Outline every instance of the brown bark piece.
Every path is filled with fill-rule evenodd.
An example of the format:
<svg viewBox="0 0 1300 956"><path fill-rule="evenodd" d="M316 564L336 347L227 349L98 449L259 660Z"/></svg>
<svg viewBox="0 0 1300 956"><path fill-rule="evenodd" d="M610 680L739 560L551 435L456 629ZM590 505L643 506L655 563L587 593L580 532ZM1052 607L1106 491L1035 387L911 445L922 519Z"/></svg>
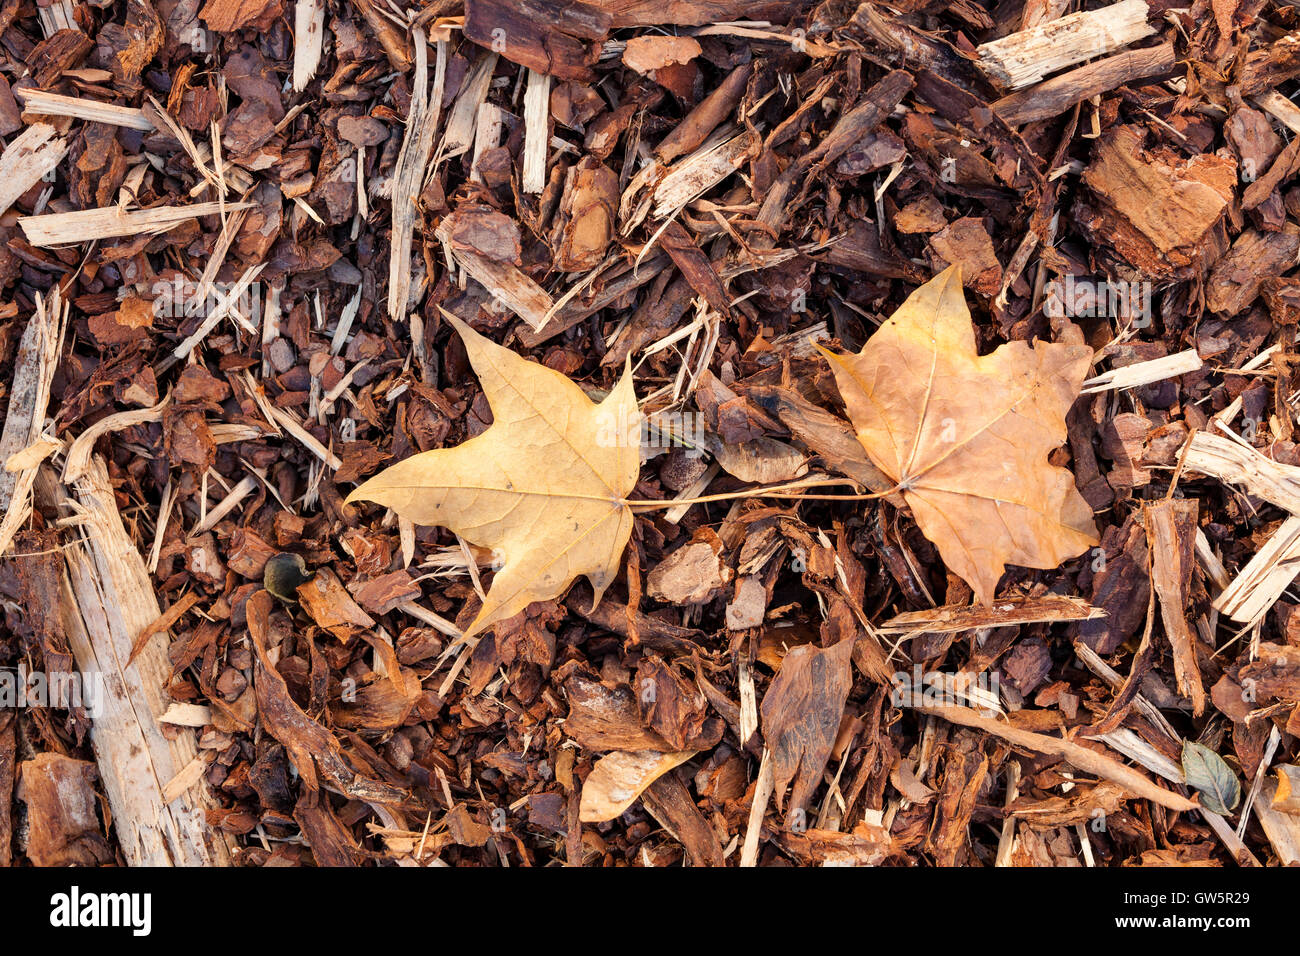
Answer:
<svg viewBox="0 0 1300 956"><path fill-rule="evenodd" d="M1194 716L1203 713L1206 701L1196 653L1196 636L1187 624L1187 608L1190 595L1192 575L1195 569L1194 540L1199 509L1195 499L1167 499L1145 508L1145 516L1152 557L1152 585L1159 599L1165 633L1173 649L1175 672L1179 692L1192 700Z"/></svg>
<svg viewBox="0 0 1300 956"><path fill-rule="evenodd" d="M778 808L783 807L787 787L793 782L788 807L791 812L804 810L830 755L852 678L850 664L854 641L845 639L830 649L801 645L786 655L776 678L763 699L761 708L763 735L772 755L775 791Z"/></svg>
<svg viewBox="0 0 1300 956"><path fill-rule="evenodd" d="M612 24L610 15L597 6L576 0L466 0L465 37L474 42L532 70L567 80L591 81L595 75L591 69L597 51L588 44L606 38Z"/></svg>
<svg viewBox="0 0 1300 956"><path fill-rule="evenodd" d="M46 752L20 764L16 796L26 805L28 827L24 850L35 866L91 866L109 863L113 858L113 852L103 834L97 812L98 802L94 786L97 776L94 763Z"/></svg>
<svg viewBox="0 0 1300 956"><path fill-rule="evenodd" d="M1294 265L1300 248L1300 232L1260 232L1248 229L1239 236L1226 256L1215 265L1209 276L1206 291L1206 304L1211 311L1235 317L1252 304L1259 294L1264 282Z"/></svg>
<svg viewBox="0 0 1300 956"><path fill-rule="evenodd" d="M375 622L349 595L336 574L330 568L322 568L307 582L298 588L298 595L304 609L320 627L328 631L341 641L346 642L360 630L374 628Z"/></svg>
<svg viewBox="0 0 1300 956"><path fill-rule="evenodd" d="M1098 222L1089 225L1091 233L1108 242L1137 269L1154 275L1165 275L1189 265L1202 246L1211 228L1220 221L1233 195L1236 174L1231 161L1203 153L1186 161L1165 153L1143 149L1143 133L1130 125L1116 128L1098 143L1082 181L1105 205Z"/></svg>
<svg viewBox="0 0 1300 956"><path fill-rule="evenodd" d="M1001 288L1003 272L987 230L979 219L968 217L952 222L930 238L930 242L937 272L954 263L961 266L964 285L986 296L993 296Z"/></svg>

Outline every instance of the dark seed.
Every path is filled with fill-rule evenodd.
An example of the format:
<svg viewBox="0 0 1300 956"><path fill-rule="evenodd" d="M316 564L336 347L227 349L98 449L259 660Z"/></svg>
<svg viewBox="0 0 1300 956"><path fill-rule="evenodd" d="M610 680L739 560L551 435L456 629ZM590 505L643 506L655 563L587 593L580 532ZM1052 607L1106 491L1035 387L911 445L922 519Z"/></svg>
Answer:
<svg viewBox="0 0 1300 956"><path fill-rule="evenodd" d="M293 603L297 601L297 588L313 576L308 571L304 560L300 555L283 552L274 556L267 561L264 571L264 586L267 591L281 600Z"/></svg>

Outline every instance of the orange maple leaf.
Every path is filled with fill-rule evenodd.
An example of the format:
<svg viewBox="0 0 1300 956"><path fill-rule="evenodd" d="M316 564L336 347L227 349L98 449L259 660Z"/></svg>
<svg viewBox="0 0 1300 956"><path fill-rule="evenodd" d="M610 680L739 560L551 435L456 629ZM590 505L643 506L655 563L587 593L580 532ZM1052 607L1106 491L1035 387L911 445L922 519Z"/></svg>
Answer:
<svg viewBox="0 0 1300 956"><path fill-rule="evenodd" d="M1092 362L1092 350L1084 344L1009 342L986 356L979 355L957 265L951 267L914 292L856 355L837 356L824 349L858 438L871 460L896 482L923 533L934 543L948 567L968 582L981 602L990 605L1006 564L1049 569L1099 543L1091 509L1079 493L1069 470L1048 464L1048 454L1067 440L1065 417Z"/></svg>

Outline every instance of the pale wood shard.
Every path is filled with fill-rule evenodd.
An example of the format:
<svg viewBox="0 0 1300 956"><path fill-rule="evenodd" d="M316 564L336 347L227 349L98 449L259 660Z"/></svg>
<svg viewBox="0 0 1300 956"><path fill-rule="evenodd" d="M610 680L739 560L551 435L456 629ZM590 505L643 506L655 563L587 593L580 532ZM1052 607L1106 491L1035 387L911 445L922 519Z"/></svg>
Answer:
<svg viewBox="0 0 1300 956"><path fill-rule="evenodd" d="M696 482L679 492L674 498L689 502L696 497L701 496L721 471L721 466L716 462L712 462L704 473ZM663 515L666 522L670 524L678 524L690 509L692 505L688 503L683 503L665 511Z"/></svg>
<svg viewBox="0 0 1300 956"><path fill-rule="evenodd" d="M407 119L407 129L397 160L392 182L392 222L387 310L391 319L399 321L405 318L410 293L412 248L416 218L416 207L439 118L447 64L447 43L439 40L433 91L429 90L427 45L422 29L415 28L416 58L413 92Z"/></svg>
<svg viewBox="0 0 1300 956"><path fill-rule="evenodd" d="M1017 597L997 600L993 606L969 605L946 606L927 610L902 613L875 627L881 635L953 633L982 628L1041 623L1090 620L1106 616L1105 612L1082 599L1063 595L1047 595L1040 598Z"/></svg>
<svg viewBox="0 0 1300 956"><path fill-rule="evenodd" d="M37 123L28 127L6 147L0 158L0 212L4 212L25 193L39 182L59 164L67 154L69 146L68 139L56 135L54 127L44 123Z"/></svg>
<svg viewBox="0 0 1300 956"><path fill-rule="evenodd" d="M436 235L459 266L474 279L486 288L493 297L524 321L536 332L545 322L554 305L552 298L546 291L519 269L511 264L494 260L462 248L451 249L448 220L444 219L437 228Z"/></svg>
<svg viewBox="0 0 1300 956"><path fill-rule="evenodd" d="M326 29L326 12L323 0L298 0L295 4L293 79L294 91L303 91L317 71L321 57Z"/></svg>
<svg viewBox="0 0 1300 956"><path fill-rule="evenodd" d="M653 194L653 214L656 219L668 217L734 173L748 158L753 142L752 136L747 131L725 137L712 148L706 147L675 165L656 187Z"/></svg>
<svg viewBox="0 0 1300 956"><path fill-rule="evenodd" d="M739 863L743 869L757 866L762 830L762 821L774 791L775 781L773 761L769 750L764 746L762 753Z"/></svg>
<svg viewBox="0 0 1300 956"><path fill-rule="evenodd" d="M1255 770L1254 778L1239 812L1239 822L1236 833L1238 838L1244 837L1254 806L1260 794L1273 760L1281 741L1281 732L1275 724L1270 730L1263 754Z"/></svg>
<svg viewBox="0 0 1300 956"><path fill-rule="evenodd" d="M1287 519L1213 603L1213 608L1242 624L1252 625L1260 621L1300 573L1300 517L1293 515Z"/></svg>
<svg viewBox="0 0 1300 956"><path fill-rule="evenodd" d="M527 193L541 193L546 186L546 162L548 157L551 77L547 74L529 70L524 102L525 137L522 170L522 188Z"/></svg>
<svg viewBox="0 0 1300 956"><path fill-rule="evenodd" d="M49 3L37 3L36 8L44 35L47 39L62 30L77 30L81 29L75 18L76 0L49 0Z"/></svg>
<svg viewBox="0 0 1300 956"><path fill-rule="evenodd" d="M464 153L472 147L476 129L479 107L486 99L498 59L498 53L486 53L471 68L464 80L459 94L448 115L446 126L438 151L438 160L442 161Z"/></svg>
<svg viewBox="0 0 1300 956"><path fill-rule="evenodd" d="M1281 866L1293 866L1300 862L1300 816L1274 802L1280 789L1278 778L1269 777L1261 783L1260 798L1253 808Z"/></svg>
<svg viewBox="0 0 1300 956"><path fill-rule="evenodd" d="M1241 441L1204 431L1198 431L1191 437L1183 464L1187 472L1204 474L1240 488L1247 493L1276 505L1296 516L1300 516L1300 468L1275 462Z"/></svg>
<svg viewBox="0 0 1300 956"><path fill-rule="evenodd" d="M1149 800L1172 810L1185 811L1199 809L1198 804L1178 794L1160 787L1135 769L1071 741L1016 728L995 717L985 717L973 709L959 706L923 706L916 708L925 713L932 714L950 722L981 730L999 737L1014 745L1061 757L1082 771L1093 774L1118 784L1135 797Z"/></svg>
<svg viewBox="0 0 1300 956"><path fill-rule="evenodd" d="M1108 6L1059 18L981 45L977 49L980 64L988 75L1004 87L1017 90L1037 83L1050 74L1084 61L1107 55L1156 32L1156 28L1147 22L1148 4L1143 0L1123 0Z"/></svg>
<svg viewBox="0 0 1300 956"><path fill-rule="evenodd" d="M267 264L260 263L245 271L227 295L220 295L217 302L204 318L198 329L179 344L173 352L173 359L185 360L193 350L222 319L228 316L243 318L242 324L251 334L258 331L238 309L236 304L248 292ZM201 301L205 301L211 282L205 269L205 277L200 283L198 294L202 296ZM232 237L239 231L238 227L224 231ZM224 257L224 249L220 256L213 256L217 262Z"/></svg>
<svg viewBox="0 0 1300 956"><path fill-rule="evenodd" d="M994 864L995 867L1006 867L1011 865L1011 859L1015 841L1014 838L1017 825L1016 817L1010 812L1005 812L999 842ZM1006 785L1003 810L1009 811L1019 795L1019 786L1021 771L1021 764L1013 760L1007 762L1006 777Z"/></svg>
<svg viewBox="0 0 1300 956"><path fill-rule="evenodd" d="M18 221L28 242L39 247L52 247L108 238L118 238L153 232L165 232L188 220L250 208L256 204L246 202L238 203L205 202L184 206L166 206L130 211L115 206L71 212L21 217Z"/></svg>
<svg viewBox="0 0 1300 956"><path fill-rule="evenodd" d="M484 102L480 107L477 120L472 158L470 164L470 182L482 182L482 175L479 169L480 164L486 153L500 145L502 135L506 128L506 112L494 104Z"/></svg>
<svg viewBox="0 0 1300 956"><path fill-rule="evenodd" d="M1110 370L1085 381L1080 394L1090 394L1107 390L1121 390L1145 385L1197 371L1203 367L1203 362L1195 349L1189 349L1179 353Z"/></svg>
<svg viewBox="0 0 1300 956"><path fill-rule="evenodd" d="M173 777L164 784L161 793L161 801L165 804L169 804L201 781L207 766L201 757L196 756Z"/></svg>
<svg viewBox="0 0 1300 956"><path fill-rule="evenodd" d="M1300 134L1300 109L1290 100L1274 89L1251 99L1255 104L1270 114L1279 122L1296 134Z"/></svg>
<svg viewBox="0 0 1300 956"><path fill-rule="evenodd" d="M1228 586L1230 582L1230 578L1222 562L1214 551L1207 537L1202 529L1197 528L1195 542L1196 555L1208 577L1220 591Z"/></svg>
<svg viewBox="0 0 1300 956"><path fill-rule="evenodd" d="M408 602L397 605L396 609L428 625L446 636L456 639L463 637L463 632L452 623L414 602Z"/></svg>
<svg viewBox="0 0 1300 956"><path fill-rule="evenodd" d="M759 728L759 712L752 666L747 662L741 661L738 665L739 705L739 740L746 745L753 739Z"/></svg>
<svg viewBox="0 0 1300 956"><path fill-rule="evenodd" d="M269 403L259 406L268 412L272 423L282 428L317 457L329 468L336 471L343 465L341 459L327 448L287 411Z"/></svg>
<svg viewBox="0 0 1300 956"><path fill-rule="evenodd" d="M262 374L263 378L269 378L273 372L270 358L271 351L270 346L280 335L281 302L282 284L278 283L272 283L266 294L265 305L262 318L261 342L263 355Z"/></svg>
<svg viewBox="0 0 1300 956"><path fill-rule="evenodd" d="M55 452L61 451L64 446L62 442L56 439L47 437L42 437L37 439L25 448L3 460L3 470L13 473L17 473L34 468Z"/></svg>
<svg viewBox="0 0 1300 956"><path fill-rule="evenodd" d="M242 478L210 512L193 528L191 535L196 535L212 529L225 517L233 511L243 499L254 492L259 486L258 480L252 474Z"/></svg>
<svg viewBox="0 0 1300 956"><path fill-rule="evenodd" d="M1137 80L1158 77L1174 69L1177 60L1172 41L1150 49L1126 51L1089 64L1002 98L992 104L994 110L1008 125L1017 126L1057 116L1079 103Z"/></svg>
<svg viewBox="0 0 1300 956"><path fill-rule="evenodd" d="M35 311L23 334L14 363L14 375L8 399L7 415L0 433L0 465L7 466L0 469L0 557L7 550L20 527L30 513L30 497L40 463L17 470L7 467L9 462L39 439L44 429L51 389L68 315L68 304L62 301L57 285L48 299L37 298Z"/></svg>
<svg viewBox="0 0 1300 956"><path fill-rule="evenodd" d="M1165 634L1172 647L1176 680L1179 692L1191 700L1194 715L1198 717L1204 712L1206 697L1195 652L1196 638L1187 624L1186 613L1195 556L1194 531L1197 525L1198 505L1194 499L1165 499L1145 506L1146 527L1152 561L1152 584L1159 599Z"/></svg>
<svg viewBox="0 0 1300 956"><path fill-rule="evenodd" d="M207 825L206 812L219 806L191 769L189 777L177 777L199 757L193 732L162 729L160 719L171 706L165 690L172 671L165 635L154 635L128 664L136 637L161 615L145 563L124 528L105 466L97 457L68 493L46 471L41 493L51 502L74 510L82 520L64 550L66 569L60 613L79 671L102 681L102 695L91 738L119 844L130 866L229 866L232 849L225 834Z"/></svg>
<svg viewBox="0 0 1300 956"><path fill-rule="evenodd" d="M161 420L163 412L170 403L170 393L152 407L114 413L104 417L85 429L67 448L61 479L66 485L84 476L89 467L94 444L105 434L148 422L156 422Z"/></svg>
<svg viewBox="0 0 1300 956"><path fill-rule="evenodd" d="M14 95L22 100L26 111L44 116L68 117L146 132L153 132L155 128L141 109L102 103L93 100L62 95L34 88L18 88L13 90Z"/></svg>

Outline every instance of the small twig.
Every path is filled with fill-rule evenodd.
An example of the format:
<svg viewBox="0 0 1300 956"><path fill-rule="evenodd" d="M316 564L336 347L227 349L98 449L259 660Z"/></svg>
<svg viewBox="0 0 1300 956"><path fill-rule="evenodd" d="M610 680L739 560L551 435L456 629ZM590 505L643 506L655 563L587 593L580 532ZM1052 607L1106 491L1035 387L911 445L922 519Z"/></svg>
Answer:
<svg viewBox="0 0 1300 956"><path fill-rule="evenodd" d="M648 510L670 508L681 506L756 497L788 497L809 500L844 501L844 502L874 500L887 497L900 489L898 485L883 492L866 494L844 495L813 495L791 494L786 492L809 487L847 486L860 487L860 483L847 479L810 479L734 492L682 499L669 499L661 501L638 499L624 499L622 503L635 508L643 508Z"/></svg>

